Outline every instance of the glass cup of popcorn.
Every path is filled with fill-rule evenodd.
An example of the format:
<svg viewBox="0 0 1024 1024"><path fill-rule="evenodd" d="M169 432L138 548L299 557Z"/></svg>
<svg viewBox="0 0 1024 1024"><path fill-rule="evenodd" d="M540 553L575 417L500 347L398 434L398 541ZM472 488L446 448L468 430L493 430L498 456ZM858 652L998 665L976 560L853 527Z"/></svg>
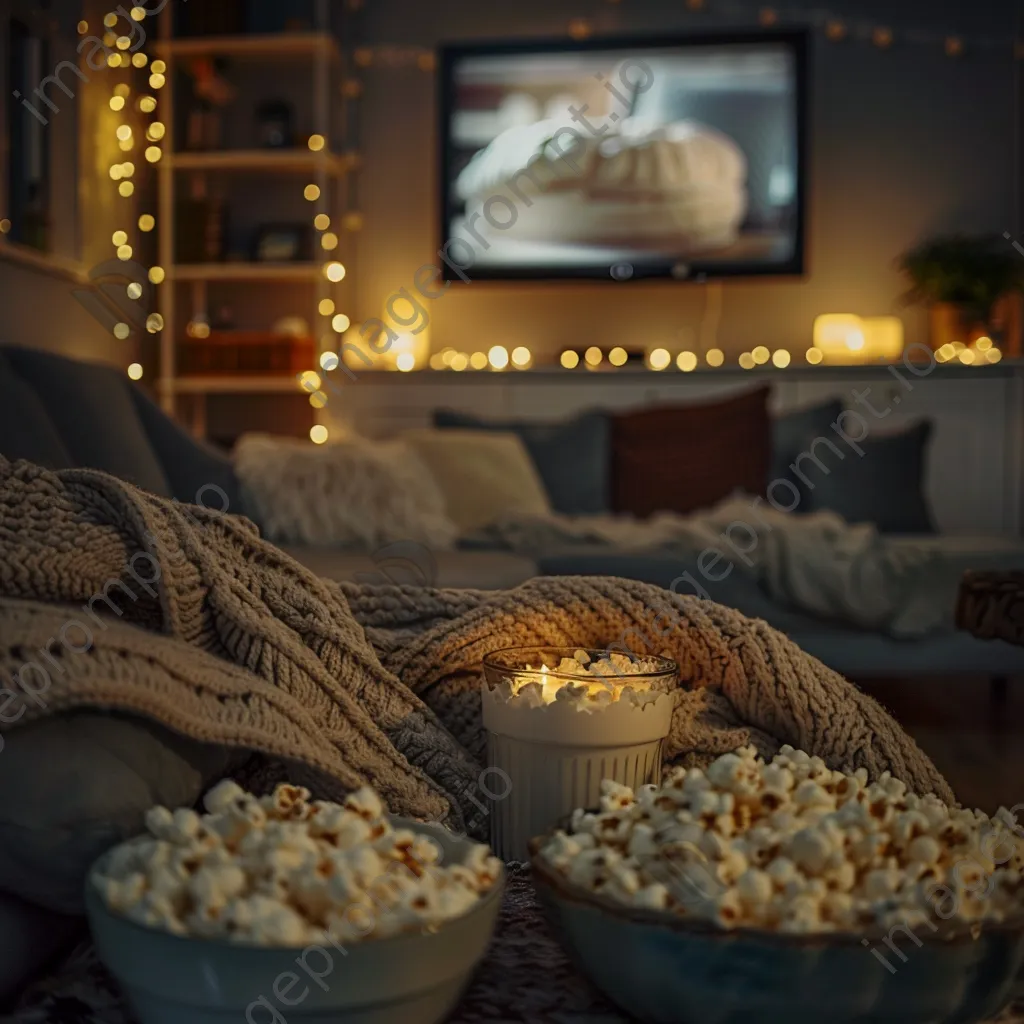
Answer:
<svg viewBox="0 0 1024 1024"><path fill-rule="evenodd" d="M633 787L660 781L663 743L670 730L679 668L671 659L576 648L534 647L504 649L485 658L481 695L483 722L488 735L488 767L503 773L503 793L489 802L490 840L496 854L507 860L528 860L530 839L544 832L577 807L597 806L604 778Z"/></svg>

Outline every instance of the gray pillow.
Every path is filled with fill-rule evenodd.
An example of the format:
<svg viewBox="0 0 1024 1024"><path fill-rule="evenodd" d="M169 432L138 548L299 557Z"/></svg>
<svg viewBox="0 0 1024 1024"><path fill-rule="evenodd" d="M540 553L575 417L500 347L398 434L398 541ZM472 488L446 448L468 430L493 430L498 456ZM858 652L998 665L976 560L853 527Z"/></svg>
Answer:
<svg viewBox="0 0 1024 1024"><path fill-rule="evenodd" d="M926 420L898 433L868 437L857 444L864 452L861 456L841 443L838 448L846 457L841 460L821 445L817 451L825 466L823 470L806 460L803 464L805 474L813 487L809 496L810 511L832 510L851 523L873 523L881 533L900 534L931 534L935 532L934 521L924 492L927 449L932 433L932 422ZM812 438L807 438L804 450L808 450Z"/></svg>
<svg viewBox="0 0 1024 1024"><path fill-rule="evenodd" d="M242 510L240 486L230 458L210 445L196 440L174 420L163 412L155 402L138 386L129 386L132 401L152 446L170 483L171 495L179 501L191 504L201 504L211 510L241 514Z"/></svg>
<svg viewBox="0 0 1024 1024"><path fill-rule="evenodd" d="M66 913L81 913L84 877L92 861L108 848L142 831L145 811L155 804L173 807L194 805L208 784L227 775L238 761L238 752L188 739L144 719L82 710L49 718L6 732L0 759L0 888L48 909Z"/></svg>
<svg viewBox="0 0 1024 1024"><path fill-rule="evenodd" d="M554 511L567 515L606 514L610 509L611 423L607 413L593 411L565 421L537 422L515 420L495 421L452 410L441 409L434 412L435 427L497 431L517 434L523 442L540 476Z"/></svg>
<svg viewBox="0 0 1024 1024"><path fill-rule="evenodd" d="M832 427L844 410L843 402L837 398L821 404L804 408L775 417L772 423L772 461L769 484L777 480L790 481L800 493L800 502L793 511L804 512L809 511L809 493L800 478L793 473L790 467L801 452L807 450L808 441L820 437L835 438ZM789 504L793 498L782 489L779 500Z"/></svg>
<svg viewBox="0 0 1024 1024"><path fill-rule="evenodd" d="M45 406L49 416L76 465L105 471L151 492L167 497L171 496L170 486L133 405L128 380L123 371L112 366L83 362L35 350L11 347L4 349L4 354L18 375L27 381Z"/></svg>
<svg viewBox="0 0 1024 1024"><path fill-rule="evenodd" d="M0 454L12 461L24 459L51 469L71 468L75 463L64 445L42 401L27 383L15 373L0 350Z"/></svg>

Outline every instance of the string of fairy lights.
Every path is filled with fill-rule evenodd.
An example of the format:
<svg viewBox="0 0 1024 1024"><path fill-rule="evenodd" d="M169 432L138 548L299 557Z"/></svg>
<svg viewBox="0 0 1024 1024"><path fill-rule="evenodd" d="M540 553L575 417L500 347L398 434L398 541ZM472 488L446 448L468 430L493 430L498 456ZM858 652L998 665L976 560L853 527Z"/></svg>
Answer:
<svg viewBox="0 0 1024 1024"><path fill-rule="evenodd" d="M143 6L134 6L127 12L123 6L104 15L102 43L108 52L106 62L115 79L108 102L110 110L123 116L113 130L120 155L109 167L109 178L115 183L119 197L129 205L134 223L113 231L111 241L118 259L127 263L141 254L142 242L137 235L150 235L157 227L156 215L146 210L136 213L137 186L144 164L156 165L163 157L162 143L168 130L158 115L158 93L166 84L166 65L164 61L150 58L143 48L146 36L138 48L132 50L136 30L131 23L143 23L149 12ZM156 335L164 329L164 319L158 312L149 312L145 321L146 332ZM167 276L163 267L155 265L148 267L148 281L155 286L161 285ZM126 287L127 297L134 302L142 301L144 294L142 282L131 281ZM127 321L118 321L112 329L117 340L127 340L134 330ZM127 368L128 376L137 381L144 375L141 362L132 362ZM139 90L136 86L138 76L148 71L148 88ZM90 32L88 21L81 20L77 27L79 35L84 36ZM144 122L137 133L132 124L134 113ZM125 80L116 80L117 71L123 71ZM136 165L140 150L143 164Z"/></svg>

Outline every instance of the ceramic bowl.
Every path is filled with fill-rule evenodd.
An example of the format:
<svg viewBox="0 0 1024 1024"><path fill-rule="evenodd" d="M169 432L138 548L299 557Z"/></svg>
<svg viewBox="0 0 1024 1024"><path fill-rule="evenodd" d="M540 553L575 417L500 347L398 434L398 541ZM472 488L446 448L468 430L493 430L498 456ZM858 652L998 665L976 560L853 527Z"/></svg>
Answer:
<svg viewBox="0 0 1024 1024"><path fill-rule="evenodd" d="M1016 976L1024 960L1024 922L984 928L973 938L968 932L938 940L924 925L916 929L916 937L902 931L874 936L841 935L793 936L746 929L727 931L660 912L629 909L570 884L537 855L543 839L530 844L534 877L541 903L560 941L592 983L633 1018L648 1024L798 1024L809 1022L833 1024L970 1024L991 1018L1010 1001Z"/></svg>
<svg viewBox="0 0 1024 1024"><path fill-rule="evenodd" d="M241 1024L437 1024L453 1012L486 950L495 926L505 877L467 914L434 930L348 945L343 952L328 943L303 949L260 947L182 937L134 923L108 909L94 883L109 858L107 853L91 869L86 885L87 914L100 958L122 987L141 1024ZM394 825L430 835L442 847L446 864L462 862L471 844L437 827L395 818Z"/></svg>

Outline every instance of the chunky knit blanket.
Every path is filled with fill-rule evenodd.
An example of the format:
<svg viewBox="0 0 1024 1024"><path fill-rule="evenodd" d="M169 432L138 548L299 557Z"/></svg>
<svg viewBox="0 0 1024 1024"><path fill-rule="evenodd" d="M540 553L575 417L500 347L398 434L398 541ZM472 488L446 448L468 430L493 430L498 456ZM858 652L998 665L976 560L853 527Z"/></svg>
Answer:
<svg viewBox="0 0 1024 1024"><path fill-rule="evenodd" d="M952 799L950 788L929 760L878 704L766 625L720 606L637 582L588 578L541 578L508 592L443 591L404 587L336 584L318 578L263 539L250 521L155 497L103 473L85 470L53 472L0 459L0 679L22 701L25 713L1 730L74 707L114 708L149 716L196 739L250 749L288 762L293 773L305 768L321 794L331 797L366 782L380 790L393 812L463 826L474 805L485 742L476 695L481 658L493 650L516 645L575 645L667 654L679 661L681 685L666 753L670 761L702 762L747 742L769 755L785 742L819 755L836 768L865 767L872 776L889 769L914 790Z"/></svg>

